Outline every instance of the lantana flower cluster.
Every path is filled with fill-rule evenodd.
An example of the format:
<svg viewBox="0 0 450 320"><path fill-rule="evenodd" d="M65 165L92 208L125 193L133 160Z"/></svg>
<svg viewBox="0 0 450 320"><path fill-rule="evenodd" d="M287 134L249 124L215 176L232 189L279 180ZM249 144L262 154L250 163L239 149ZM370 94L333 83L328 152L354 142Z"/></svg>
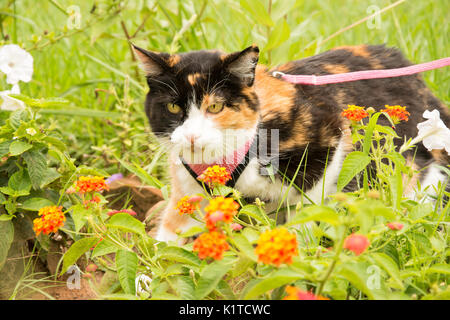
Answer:
<svg viewBox="0 0 450 320"><path fill-rule="evenodd" d="M255 251L260 262L277 266L277 267L284 263L289 264L293 262L292 258L298 255L298 249L296 235L291 233L285 227L282 227L267 231L259 237Z"/></svg>
<svg viewBox="0 0 450 320"><path fill-rule="evenodd" d="M193 251L198 253L200 259L212 258L216 260L222 259L224 252L228 250L229 246L226 235L221 228L225 224L231 224L233 218L237 213L239 208L239 204L231 198L227 198L222 196L211 198L208 205L204 208L205 214L204 219L208 232L201 234L194 242L193 247ZM220 185L224 185L231 177L226 168L215 165L208 168L197 178L212 188ZM200 203L204 197L198 196L185 196L179 200L175 208L181 216L185 214L191 215L200 208ZM231 230L240 230L240 226L234 223Z"/></svg>
<svg viewBox="0 0 450 320"><path fill-rule="evenodd" d="M52 232L56 232L59 228L63 226L66 219L64 214L62 211L62 206L47 206L40 209L38 213L39 217L33 220L33 228L37 236L42 232L47 235Z"/></svg>
<svg viewBox="0 0 450 320"><path fill-rule="evenodd" d="M231 179L231 175L225 167L222 167L218 165L214 165L212 166L207 168L197 179L201 181L210 187L214 187L220 185L224 185Z"/></svg>

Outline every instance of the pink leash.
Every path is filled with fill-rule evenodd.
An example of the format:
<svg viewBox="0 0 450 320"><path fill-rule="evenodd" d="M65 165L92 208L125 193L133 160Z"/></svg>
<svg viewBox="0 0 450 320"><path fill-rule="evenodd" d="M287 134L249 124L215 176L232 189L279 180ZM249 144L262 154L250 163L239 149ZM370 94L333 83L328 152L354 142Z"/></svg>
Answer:
<svg viewBox="0 0 450 320"><path fill-rule="evenodd" d="M379 70L370 70L320 76L310 75L295 75L285 74L279 71L275 71L271 74L275 77L280 78L294 84L319 85L348 82L360 80L395 77L410 75L426 71L444 67L450 65L450 57L449 57L429 62L400 68Z"/></svg>

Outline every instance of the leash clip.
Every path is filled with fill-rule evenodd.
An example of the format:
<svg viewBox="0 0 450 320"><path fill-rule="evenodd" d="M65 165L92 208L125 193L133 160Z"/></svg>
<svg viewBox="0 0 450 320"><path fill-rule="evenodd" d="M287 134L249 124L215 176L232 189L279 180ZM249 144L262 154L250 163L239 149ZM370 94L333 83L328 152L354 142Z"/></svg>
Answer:
<svg viewBox="0 0 450 320"><path fill-rule="evenodd" d="M281 79L285 74L282 72L278 71L274 71L273 73L272 71L272 76L276 78Z"/></svg>

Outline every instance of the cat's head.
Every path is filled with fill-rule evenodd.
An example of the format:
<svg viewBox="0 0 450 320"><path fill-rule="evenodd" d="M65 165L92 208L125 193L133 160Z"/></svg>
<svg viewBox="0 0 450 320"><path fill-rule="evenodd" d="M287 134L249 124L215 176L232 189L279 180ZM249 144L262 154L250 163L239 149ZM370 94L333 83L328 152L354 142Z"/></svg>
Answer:
<svg viewBox="0 0 450 320"><path fill-rule="evenodd" d="M177 151L188 162L200 162L209 163L228 154L246 142L254 136L259 119L259 105L257 97L253 90L253 86L255 79L255 69L258 61L259 51L258 47L254 45L242 51L226 54L219 51L196 51L179 54L158 53L134 47L136 54L145 73L150 90L146 97L145 108L152 129L156 136L169 139L172 149Z"/></svg>

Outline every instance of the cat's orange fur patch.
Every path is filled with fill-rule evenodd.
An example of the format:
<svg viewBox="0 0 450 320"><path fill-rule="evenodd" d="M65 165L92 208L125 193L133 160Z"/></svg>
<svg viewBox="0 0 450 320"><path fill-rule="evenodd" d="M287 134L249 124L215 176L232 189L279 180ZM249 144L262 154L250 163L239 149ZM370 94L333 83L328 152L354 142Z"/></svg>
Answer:
<svg viewBox="0 0 450 320"><path fill-rule="evenodd" d="M325 64L324 66L323 64L323 69L328 72L332 74L335 74L346 73L350 72L349 68L347 66L340 64Z"/></svg>
<svg viewBox="0 0 450 320"><path fill-rule="evenodd" d="M370 53L368 50L366 45L360 45L356 46L342 46L336 47L330 50L345 50L350 51L353 55L358 56L360 56L366 58L370 57Z"/></svg>
<svg viewBox="0 0 450 320"><path fill-rule="evenodd" d="M189 74L187 77L187 79L190 84L190 85L194 86L196 83L198 78L200 78L203 76L199 73L195 73L193 74Z"/></svg>
<svg viewBox="0 0 450 320"><path fill-rule="evenodd" d="M259 64L256 68L255 77L255 91L260 101L261 116L264 121L272 119L276 117L281 116L284 120L288 120L290 115L290 108L294 103L296 95L296 90L293 84L287 82L273 77L266 72L266 68Z"/></svg>
<svg viewBox="0 0 450 320"><path fill-rule="evenodd" d="M224 106L223 110L216 114L209 114L208 116L217 124L219 128L226 129L247 129L255 126L259 118L259 114L255 111L250 108L244 100L238 106L240 110ZM200 110L205 113L207 109L211 104L218 103L224 103L224 99L216 95L212 94L206 94L203 98ZM250 94L251 88L249 90L245 90L246 94Z"/></svg>
<svg viewBox="0 0 450 320"><path fill-rule="evenodd" d="M180 55L176 54L172 55L168 58L167 63L170 67L172 67L179 63L181 59Z"/></svg>

